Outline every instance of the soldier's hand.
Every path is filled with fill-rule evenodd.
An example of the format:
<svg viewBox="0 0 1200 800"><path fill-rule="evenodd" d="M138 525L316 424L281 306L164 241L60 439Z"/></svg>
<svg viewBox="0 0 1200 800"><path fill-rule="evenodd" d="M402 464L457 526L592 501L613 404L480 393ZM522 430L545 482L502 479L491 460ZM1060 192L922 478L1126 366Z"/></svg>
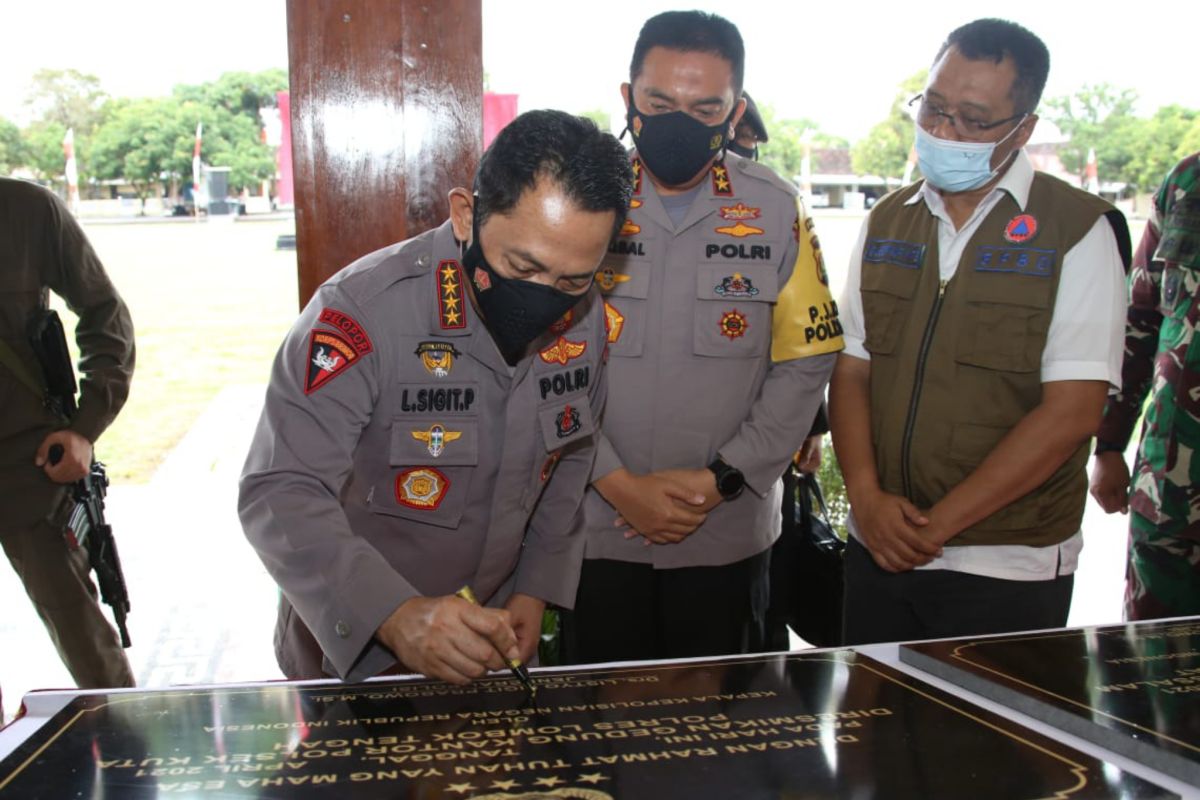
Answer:
<svg viewBox="0 0 1200 800"><path fill-rule="evenodd" d="M1119 511L1124 514L1128 512L1130 472L1122 453L1111 451L1099 454L1095 458L1089 488L1092 496L1106 513L1111 514Z"/></svg>
<svg viewBox="0 0 1200 800"><path fill-rule="evenodd" d="M520 593L513 593L504 606L511 616L512 626L518 640L519 656L522 663L527 663L536 654L541 636L541 626L545 602L537 598Z"/></svg>
<svg viewBox="0 0 1200 800"><path fill-rule="evenodd" d="M92 459L92 445L85 436L68 429L51 432L44 438L35 455L35 465L42 468L48 477L56 483L71 483L82 479L89 473ZM50 454L51 448L58 444L63 450L62 457L55 463L51 463Z"/></svg>
<svg viewBox="0 0 1200 800"><path fill-rule="evenodd" d="M652 543L661 544L677 543L692 533L707 517L701 509L707 499L704 495L655 473L639 476L620 468L594 483L601 494L620 514L614 523L614 527L630 527Z"/></svg>
<svg viewBox="0 0 1200 800"><path fill-rule="evenodd" d="M404 665L427 676L458 684L465 684L486 674L488 670L505 669L504 659L518 658L520 654L517 636L512 627L510 611L479 607L453 595L434 598L414 597L400 605L377 630L376 637L395 654Z"/></svg>
<svg viewBox="0 0 1200 800"><path fill-rule="evenodd" d="M802 473L809 474L816 473L820 466L822 458L823 435L815 435L806 438L800 450L796 455L794 462L796 466Z"/></svg>
<svg viewBox="0 0 1200 800"><path fill-rule="evenodd" d="M652 474L669 481L673 481L700 496L704 496L704 502L697 506L686 506L707 513L724 501L716 486L716 476L712 471L706 468L687 470L662 470Z"/></svg>
<svg viewBox="0 0 1200 800"><path fill-rule="evenodd" d="M904 497L876 490L852 504L857 529L862 542L880 568L890 572L903 572L928 563L941 552L940 544L929 541L922 536L921 529L929 523L929 518Z"/></svg>

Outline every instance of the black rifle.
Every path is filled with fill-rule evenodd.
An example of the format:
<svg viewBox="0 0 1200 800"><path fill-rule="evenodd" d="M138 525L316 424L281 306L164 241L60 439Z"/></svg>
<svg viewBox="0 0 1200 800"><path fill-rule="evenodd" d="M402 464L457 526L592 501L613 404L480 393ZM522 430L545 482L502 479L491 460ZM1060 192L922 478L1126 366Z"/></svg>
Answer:
<svg viewBox="0 0 1200 800"><path fill-rule="evenodd" d="M111 526L105 521L104 500L109 483L104 465L93 458L88 475L75 483L72 490L75 506L70 515L66 534L69 547L85 547L90 567L95 572L103 602L111 607L125 649L132 645L124 620L130 609L128 592ZM69 422L77 411L75 396L77 387L63 327L56 311L42 308L31 318L28 331L30 343L41 366L46 384L45 404L60 419ZM48 457L51 464L57 464L65 454L62 445L51 446Z"/></svg>

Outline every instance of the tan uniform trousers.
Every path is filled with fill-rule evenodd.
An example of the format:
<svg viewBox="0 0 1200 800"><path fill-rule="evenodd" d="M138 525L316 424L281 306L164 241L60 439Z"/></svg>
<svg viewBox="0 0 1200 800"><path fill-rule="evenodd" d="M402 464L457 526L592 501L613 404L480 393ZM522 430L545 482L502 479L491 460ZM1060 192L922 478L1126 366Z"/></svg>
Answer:
<svg viewBox="0 0 1200 800"><path fill-rule="evenodd" d="M86 552L82 549L69 550L61 531L45 521L40 521L29 529L0 531L0 543L46 628L60 656L80 689L130 687L135 685L133 673L117 634L100 607L96 588L90 578Z"/></svg>

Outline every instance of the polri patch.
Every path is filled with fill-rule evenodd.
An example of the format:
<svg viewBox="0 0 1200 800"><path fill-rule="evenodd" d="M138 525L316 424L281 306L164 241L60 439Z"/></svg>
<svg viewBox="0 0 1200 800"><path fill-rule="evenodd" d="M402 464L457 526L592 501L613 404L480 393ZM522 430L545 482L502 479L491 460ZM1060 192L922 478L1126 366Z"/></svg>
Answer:
<svg viewBox="0 0 1200 800"><path fill-rule="evenodd" d="M556 425L556 434L558 438L567 438L580 430L582 423L579 413L575 408L570 405L566 405L561 412L557 414L555 419Z"/></svg>
<svg viewBox="0 0 1200 800"><path fill-rule="evenodd" d="M724 313L721 318L719 324L721 335L732 341L745 335L748 328L748 322L744 314L735 309Z"/></svg>
<svg viewBox="0 0 1200 800"><path fill-rule="evenodd" d="M372 352L373 346L371 341L365 330L356 320L343 312L327 307L322 310L319 321L337 328L351 343L360 356Z"/></svg>
<svg viewBox="0 0 1200 800"><path fill-rule="evenodd" d="M1056 259L1057 250L1022 247L1002 247L985 245L977 247L976 254L975 271L1016 274L1047 279L1052 276Z"/></svg>
<svg viewBox="0 0 1200 800"><path fill-rule="evenodd" d="M461 354L453 344L448 342L427 341L420 343L414 353L419 356L424 367L428 372L439 378L448 377L453 366L454 359Z"/></svg>
<svg viewBox="0 0 1200 800"><path fill-rule="evenodd" d="M449 479L437 469L429 467L408 468L398 474L395 481L395 495L398 503L410 508L428 511L437 510L451 485Z"/></svg>
<svg viewBox="0 0 1200 800"><path fill-rule="evenodd" d="M557 340L552 344L540 351L539 356L545 363L565 365L586 352L587 341L575 342L570 341L560 335Z"/></svg>
<svg viewBox="0 0 1200 800"><path fill-rule="evenodd" d="M462 437L462 431L453 431L446 429L441 423L436 423L425 431L411 431L411 437L425 444L431 457L438 458L444 451L446 445Z"/></svg>
<svg viewBox="0 0 1200 800"><path fill-rule="evenodd" d="M864 249L863 260L868 263L887 263L909 269L920 269L923 263L925 245L900 240L870 239Z"/></svg>
<svg viewBox="0 0 1200 800"><path fill-rule="evenodd" d="M732 275L724 277L721 283L713 288L715 294L722 297L737 298L748 298L758 295L760 290L753 286L751 279L736 272Z"/></svg>
<svg viewBox="0 0 1200 800"><path fill-rule="evenodd" d="M1031 240L1037 235L1038 225L1036 218L1032 215L1023 213L1013 217L1006 225L1004 231L1004 238L1008 241L1015 244L1023 244Z"/></svg>
<svg viewBox="0 0 1200 800"><path fill-rule="evenodd" d="M350 340L338 332L322 329L312 329L309 342L304 389L306 395L311 394L345 371L361 357Z"/></svg>
<svg viewBox="0 0 1200 800"><path fill-rule="evenodd" d="M604 300L605 324L608 344L612 344L617 342L621 335L625 321L624 316L613 306Z"/></svg>
<svg viewBox="0 0 1200 800"><path fill-rule="evenodd" d="M438 269L438 287L439 318L441 329L465 329L466 319L463 294L463 281L461 267L456 260L441 260Z"/></svg>
<svg viewBox="0 0 1200 800"><path fill-rule="evenodd" d="M719 163L713 166L711 172L712 191L715 196L733 196L734 193L727 169L723 164Z"/></svg>

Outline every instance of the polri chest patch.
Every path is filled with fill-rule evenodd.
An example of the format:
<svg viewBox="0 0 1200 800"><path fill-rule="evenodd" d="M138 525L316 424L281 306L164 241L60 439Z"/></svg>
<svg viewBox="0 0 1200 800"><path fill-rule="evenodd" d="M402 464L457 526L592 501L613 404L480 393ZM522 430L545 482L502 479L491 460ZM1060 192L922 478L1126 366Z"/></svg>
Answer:
<svg viewBox="0 0 1200 800"><path fill-rule="evenodd" d="M401 505L414 509L430 511L436 510L441 504L450 485L449 479L439 470L429 467L420 467L405 470L397 475L395 482L395 493L397 502Z"/></svg>

